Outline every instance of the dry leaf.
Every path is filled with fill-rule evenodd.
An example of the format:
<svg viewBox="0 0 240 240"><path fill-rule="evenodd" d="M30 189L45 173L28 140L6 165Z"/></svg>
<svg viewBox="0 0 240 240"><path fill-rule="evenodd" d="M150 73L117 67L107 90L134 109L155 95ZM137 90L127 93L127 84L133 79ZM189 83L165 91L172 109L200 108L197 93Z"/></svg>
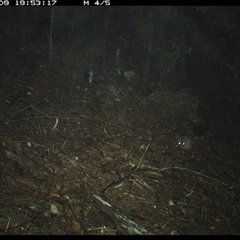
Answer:
<svg viewBox="0 0 240 240"><path fill-rule="evenodd" d="M51 204L51 213L56 215L60 215L60 213L56 205L55 204Z"/></svg>
<svg viewBox="0 0 240 240"><path fill-rule="evenodd" d="M171 199L170 199L168 203L169 203L170 206L174 206L175 205Z"/></svg>
<svg viewBox="0 0 240 240"><path fill-rule="evenodd" d="M75 232L73 233L80 234L84 234L84 230L80 223L75 220L72 220L71 223L71 229Z"/></svg>

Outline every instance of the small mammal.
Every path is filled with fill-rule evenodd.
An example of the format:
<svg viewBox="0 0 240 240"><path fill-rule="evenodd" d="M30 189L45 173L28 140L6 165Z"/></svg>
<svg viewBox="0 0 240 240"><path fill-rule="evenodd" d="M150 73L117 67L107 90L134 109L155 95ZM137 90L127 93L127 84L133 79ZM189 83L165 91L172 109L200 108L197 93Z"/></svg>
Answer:
<svg viewBox="0 0 240 240"><path fill-rule="evenodd" d="M186 150L191 150L197 139L203 139L203 135L206 133L207 127L205 124L204 125L196 127L195 128L193 131L193 135L192 137L184 135L185 136L180 136L177 140L177 144L176 146Z"/></svg>
<svg viewBox="0 0 240 240"><path fill-rule="evenodd" d="M181 147L183 149L187 150L191 150L195 142L196 138L195 136L195 139L190 138L192 137L186 136L182 136L178 138L177 142L177 146Z"/></svg>

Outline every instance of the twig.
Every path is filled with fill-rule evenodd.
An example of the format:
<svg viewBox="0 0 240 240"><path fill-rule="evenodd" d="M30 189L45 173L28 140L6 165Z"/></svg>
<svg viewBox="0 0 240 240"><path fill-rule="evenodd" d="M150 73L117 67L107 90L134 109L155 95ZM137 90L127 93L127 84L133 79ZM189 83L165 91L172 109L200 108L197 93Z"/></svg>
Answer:
<svg viewBox="0 0 240 240"><path fill-rule="evenodd" d="M5 231L6 233L9 227L11 218L9 216L7 225Z"/></svg>
<svg viewBox="0 0 240 240"><path fill-rule="evenodd" d="M228 185L227 184L216 179L212 177L206 175L199 172L194 171L189 169L178 167L168 167L160 169L152 166L147 165L143 165L139 166L139 164L137 164L129 162L129 163L121 167L129 167L139 169L149 169L158 171L162 172L163 171L175 169L191 172L198 175L203 176L203 177L211 179L224 185L228 187Z"/></svg>
<svg viewBox="0 0 240 240"><path fill-rule="evenodd" d="M59 121L57 117L54 125L51 131L54 131L56 128L58 124L58 120Z"/></svg>
<svg viewBox="0 0 240 240"><path fill-rule="evenodd" d="M21 96L17 101L12 108L13 109L14 109L16 105L17 105L19 101L23 99Z"/></svg>
<svg viewBox="0 0 240 240"><path fill-rule="evenodd" d="M68 137L63 144L62 147L62 151L64 147L65 146L69 139Z"/></svg>
<svg viewBox="0 0 240 240"><path fill-rule="evenodd" d="M119 213L116 209L116 208L111 205L100 197L96 195L93 195L93 200L100 206L101 210L105 213L114 221L118 228L122 233L128 234L149 235L153 235L151 234L153 233L149 232L141 226L129 219L124 215Z"/></svg>
<svg viewBox="0 0 240 240"><path fill-rule="evenodd" d="M150 145L149 143L145 150L141 158L138 163L138 167L136 168L140 167L142 161Z"/></svg>

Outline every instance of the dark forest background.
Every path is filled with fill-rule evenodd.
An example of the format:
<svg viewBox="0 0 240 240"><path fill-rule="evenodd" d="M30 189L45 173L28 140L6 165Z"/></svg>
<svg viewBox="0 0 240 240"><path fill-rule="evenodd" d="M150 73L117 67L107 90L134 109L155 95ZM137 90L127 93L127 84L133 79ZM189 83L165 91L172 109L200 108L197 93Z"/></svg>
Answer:
<svg viewBox="0 0 240 240"><path fill-rule="evenodd" d="M120 69L124 71L131 70L139 74L138 87L143 89L150 88L156 88L166 91L188 89L197 89L198 96L208 102L215 102L233 107L238 107L240 103L239 91L240 83L239 77L240 63L239 57L240 53L239 41L240 31L239 7L231 6L168 6L104 7L64 7L49 8L45 7L35 8L28 7L24 8L10 7L0 9L0 51L2 58L1 68L5 72L25 78L29 71L39 67L39 61L49 61L49 65L58 70L60 74L66 74L71 77L90 69L97 71L106 71L110 69Z"/></svg>

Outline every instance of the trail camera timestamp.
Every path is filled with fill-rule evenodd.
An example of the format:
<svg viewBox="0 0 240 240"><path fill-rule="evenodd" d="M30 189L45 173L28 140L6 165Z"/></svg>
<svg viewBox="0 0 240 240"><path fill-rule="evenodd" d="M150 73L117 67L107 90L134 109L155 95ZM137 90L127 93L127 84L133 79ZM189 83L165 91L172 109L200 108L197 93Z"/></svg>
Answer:
<svg viewBox="0 0 240 240"><path fill-rule="evenodd" d="M54 6L57 2L57 0L15 0L16 2L15 6Z"/></svg>
<svg viewBox="0 0 240 240"><path fill-rule="evenodd" d="M17 0L13 1L9 0L0 0L0 6L10 6L8 5L13 6L54 6L57 2L57 0Z"/></svg>

